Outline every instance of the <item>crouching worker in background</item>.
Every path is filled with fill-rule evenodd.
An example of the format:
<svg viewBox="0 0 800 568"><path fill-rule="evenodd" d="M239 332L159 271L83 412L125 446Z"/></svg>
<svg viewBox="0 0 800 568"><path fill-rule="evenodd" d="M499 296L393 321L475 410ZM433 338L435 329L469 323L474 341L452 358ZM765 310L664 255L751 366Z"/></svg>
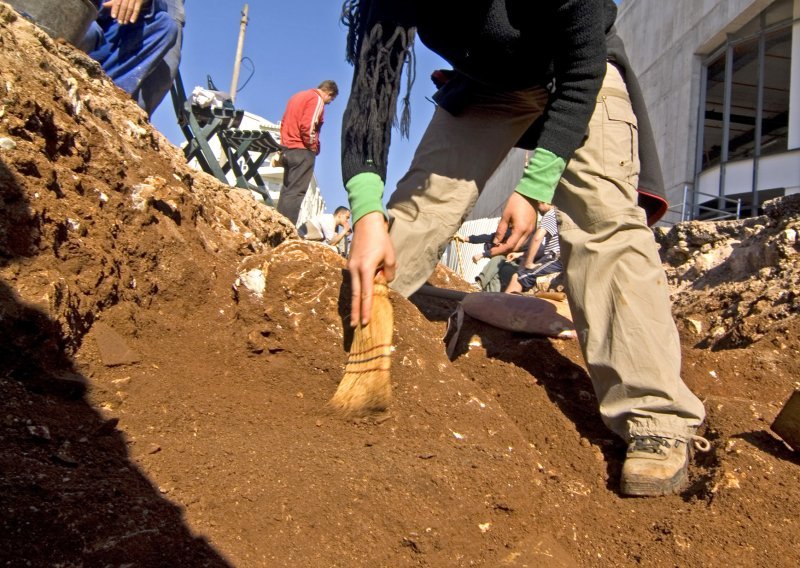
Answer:
<svg viewBox="0 0 800 568"><path fill-rule="evenodd" d="M472 244L483 244L484 250L480 253L473 255L472 262L477 263L484 259L490 260L484 265L479 274L475 276L475 281L482 291L491 292L503 292L519 269L519 258L525 255L530 239L522 242L518 251L505 254L493 254L494 250L498 248L494 243L495 233L490 234L482 234L465 237L459 234L453 235L453 241Z"/></svg>
<svg viewBox="0 0 800 568"><path fill-rule="evenodd" d="M125 91L150 115L169 89L160 89L162 98L146 96L142 91L147 80L163 61L165 57L177 44L180 32L179 24L170 14L165 0L95 0L100 14L87 33L80 47L99 63L114 83Z"/></svg>
<svg viewBox="0 0 800 568"><path fill-rule="evenodd" d="M301 225L298 231L301 237L307 240L322 242L331 246L338 247L340 243L345 237L351 233L350 220L350 210L342 205L336 208L333 214L324 214L311 218ZM343 231L337 231L341 227Z"/></svg>
<svg viewBox="0 0 800 568"><path fill-rule="evenodd" d="M504 291L508 293L519 293L527 291L534 287L539 277L560 272L564 269L560 260L560 246L555 208L551 204L540 201L532 200L540 216L539 225L533 234L530 245L524 255L524 259L519 268Z"/></svg>

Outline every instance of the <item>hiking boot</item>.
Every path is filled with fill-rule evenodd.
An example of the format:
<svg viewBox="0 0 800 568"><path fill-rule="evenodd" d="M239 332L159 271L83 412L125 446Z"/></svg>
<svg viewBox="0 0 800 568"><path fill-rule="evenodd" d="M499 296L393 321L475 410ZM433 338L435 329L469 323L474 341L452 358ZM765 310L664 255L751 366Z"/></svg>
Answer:
<svg viewBox="0 0 800 568"><path fill-rule="evenodd" d="M688 468L689 444L680 440L655 436L635 436L629 445L621 477L621 494L636 496L658 496L678 493L688 485ZM698 436L691 436L691 440L700 451L707 451L711 448L708 441Z"/></svg>

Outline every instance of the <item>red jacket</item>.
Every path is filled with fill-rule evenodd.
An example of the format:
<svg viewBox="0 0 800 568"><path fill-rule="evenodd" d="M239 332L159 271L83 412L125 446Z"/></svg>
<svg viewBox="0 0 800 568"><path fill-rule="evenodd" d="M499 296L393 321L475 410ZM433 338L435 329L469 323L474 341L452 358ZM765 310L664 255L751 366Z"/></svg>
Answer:
<svg viewBox="0 0 800 568"><path fill-rule="evenodd" d="M281 122L280 132L282 145L291 149L308 149L319 155L320 149L319 135L322 128L325 104L318 89L309 89L295 94L289 100Z"/></svg>

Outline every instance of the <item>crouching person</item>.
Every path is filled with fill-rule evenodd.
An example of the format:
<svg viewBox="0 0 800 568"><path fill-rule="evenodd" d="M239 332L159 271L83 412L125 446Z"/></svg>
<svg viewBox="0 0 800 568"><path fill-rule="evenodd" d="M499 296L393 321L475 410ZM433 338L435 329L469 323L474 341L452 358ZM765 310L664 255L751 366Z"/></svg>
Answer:
<svg viewBox="0 0 800 568"><path fill-rule="evenodd" d="M495 238L499 254L510 252L531 232L537 202L553 203L558 209L560 245L571 312L604 423L629 444L619 484L622 494L652 496L680 492L688 483L689 446L707 450L710 444L695 433L706 415L702 403L682 381L679 335L672 317L666 278L648 222L656 222L667 206L652 135L638 82L613 27L617 12L614 0L554 0L546 2L475 1L456 17L439 3L401 0L345 0L343 20L349 27L347 58L355 64L353 86L343 119L342 170L353 213L354 231L348 265L351 283L351 324L370 322L374 276L380 267L396 292L411 296L430 277L447 242L466 217L491 176L513 146L533 151L519 185L507 200ZM389 145L405 66L414 65L410 50L415 34L453 66L453 77L433 96L438 105L405 176L401 178L384 211L382 200L388 165ZM400 121L402 133L407 115L403 112Z"/></svg>
<svg viewBox="0 0 800 568"><path fill-rule="evenodd" d="M551 204L541 201L532 200L540 216L539 225L533 234L530 245L525 253L523 261L509 283L505 290L506 293L519 293L528 291L535 286L539 277L559 273L564 269L560 259L560 246L555 209Z"/></svg>
<svg viewBox="0 0 800 568"><path fill-rule="evenodd" d="M340 206L335 209L334 214L323 214L312 218L303 223L298 230L299 234L303 239L321 242L337 248L345 237L351 233L350 220L350 210L344 206ZM341 227L341 231L337 230Z"/></svg>

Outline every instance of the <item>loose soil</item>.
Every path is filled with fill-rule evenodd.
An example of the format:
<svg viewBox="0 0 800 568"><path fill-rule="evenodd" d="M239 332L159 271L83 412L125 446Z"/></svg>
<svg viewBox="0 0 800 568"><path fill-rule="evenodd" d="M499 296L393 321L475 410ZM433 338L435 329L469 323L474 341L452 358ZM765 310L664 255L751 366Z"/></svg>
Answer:
<svg viewBox="0 0 800 568"><path fill-rule="evenodd" d="M342 259L322 245L300 242L289 221L247 195L186 167L183 158L86 56L49 38L0 2L0 434L0 566L796 566L800 564L799 459L768 427L792 391L799 386L797 202L774 205L765 216L739 223L687 223L657 234L675 296L675 315L683 339L683 378L705 402L709 416L701 433L713 443L711 452L693 456L690 487L680 495L654 499L623 498L617 491L624 445L603 426L577 343L506 332L467 318L453 361L447 358L442 340L454 300L390 295L395 312L394 399L388 414L365 420L342 420L324 410L343 373L351 332L344 323L349 289ZM440 266L431 282L440 286L468 291L469 285Z"/></svg>

